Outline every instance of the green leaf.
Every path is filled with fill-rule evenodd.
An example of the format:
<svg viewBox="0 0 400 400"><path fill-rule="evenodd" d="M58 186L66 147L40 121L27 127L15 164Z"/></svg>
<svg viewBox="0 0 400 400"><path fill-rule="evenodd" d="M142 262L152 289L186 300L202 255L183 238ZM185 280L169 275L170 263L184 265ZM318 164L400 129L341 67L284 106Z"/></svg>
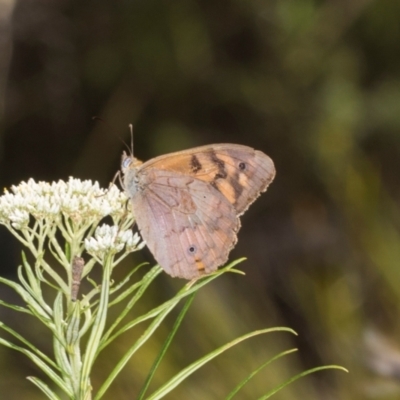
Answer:
<svg viewBox="0 0 400 400"><path fill-rule="evenodd" d="M58 292L54 302L53 311L54 333L61 344L66 350L67 344L65 339L64 330L65 324L64 319L63 296L61 292Z"/></svg>
<svg viewBox="0 0 400 400"><path fill-rule="evenodd" d="M191 364L176 375L149 397L148 396L147 400L155 400L159 399L163 397L170 392L189 376L192 374L205 364L227 350L243 341L255 336L262 334L279 331L286 331L291 333L296 334L292 329L283 327L278 327L276 328L271 328L255 331L237 338L230 342L224 345L217 349Z"/></svg>
<svg viewBox="0 0 400 400"><path fill-rule="evenodd" d="M71 246L69 242L67 241L66 240L64 248L65 256L67 260L71 260L72 258L71 250Z"/></svg>
<svg viewBox="0 0 400 400"><path fill-rule="evenodd" d="M24 284L25 289L30 292L33 297L39 302L37 303L41 303L42 297L42 292L39 283L39 281L34 274L33 275L32 269L27 260L24 252L20 252L22 253L22 257L23 265L26 275L28 279L28 282L25 281L25 279L21 280L22 273L22 269L19 269L19 278L22 284ZM41 257L40 255L37 257Z"/></svg>
<svg viewBox="0 0 400 400"><path fill-rule="evenodd" d="M30 313L38 317L42 321L50 321L48 314L45 313L40 306L28 291L27 291L20 285L16 283L0 277L0 282L1 282L15 290L20 296L28 306Z"/></svg>
<svg viewBox="0 0 400 400"><path fill-rule="evenodd" d="M23 251L22 253L23 267L28 278L29 284L25 279L22 272L22 265L18 269L18 277L21 283L25 289L31 296L42 310L47 314L46 317L51 316L52 312L51 308L47 305L43 298L41 289L39 284L39 280L35 277ZM37 312L41 314L37 307L36 308Z"/></svg>
<svg viewBox="0 0 400 400"><path fill-rule="evenodd" d="M143 399L144 395L147 390L152 378L153 378L154 374L172 341L172 340L176 333L193 300L196 292L188 298L183 308L177 318L172 329L167 338L158 356L150 370L149 374L138 396L138 400Z"/></svg>
<svg viewBox="0 0 400 400"><path fill-rule="evenodd" d="M58 386L70 397L72 397L72 391L60 377L60 376L53 371L46 363L32 352L26 349L16 345L6 340L0 338L0 344L6 347L13 349L22 353L34 362L53 382Z"/></svg>
<svg viewBox="0 0 400 400"><path fill-rule="evenodd" d="M168 302L168 307L165 307L162 312L158 315L141 336L134 344L125 354L113 370L100 388L96 396L95 395L95 400L99 400L103 395L116 377L129 360L133 355L152 335L161 323L172 310L180 300L180 298L174 298L175 302Z"/></svg>
<svg viewBox="0 0 400 400"><path fill-rule="evenodd" d="M81 317L80 303L79 300L71 303L73 308L71 314L68 319L66 335L66 341L68 345L68 349L69 347L78 345L80 338L80 330L79 332Z"/></svg>
<svg viewBox="0 0 400 400"><path fill-rule="evenodd" d="M60 287L55 284L52 283L48 280L47 280L43 274L44 268L43 270L42 263L38 262L36 262L35 265L35 271L38 279L52 288L56 290L60 290ZM57 275L59 280L61 280L61 279L53 270L54 275Z"/></svg>
<svg viewBox="0 0 400 400"><path fill-rule="evenodd" d="M212 274L205 276L194 282L193 281L189 282L180 290L176 296L159 306L151 310L147 313L128 323L117 331L114 335L109 338L101 345L101 350L123 333L137 325L151 318L155 317L164 311L164 310L169 308L172 303L174 306L182 299L195 292L201 288L217 278L221 275L227 272L234 272L233 267L244 260L244 258L236 260L227 266L218 270Z"/></svg>
<svg viewBox="0 0 400 400"><path fill-rule="evenodd" d="M57 370L60 370L59 367L55 364L53 360L52 360L43 353L39 351L37 347L27 340L22 336L2 322L0 322L0 329L2 329L7 332L22 343L27 347L31 349L32 351L33 352L45 362Z"/></svg>
<svg viewBox="0 0 400 400"><path fill-rule="evenodd" d="M249 375L234 388L234 390L229 393L225 400L229 400L233 398L235 394L237 394L244 385L248 382L259 372L268 365L274 361L286 355L294 352L298 350L296 349L291 349L280 353L261 365L261 366L254 371Z"/></svg>
<svg viewBox="0 0 400 400"><path fill-rule="evenodd" d="M85 318L84 317L84 322L80 329L79 334L80 337L83 337L84 335L88 330L93 322L93 320L91 310L92 309L88 308L84 310L83 314Z"/></svg>
<svg viewBox="0 0 400 400"><path fill-rule="evenodd" d="M29 309L28 309L24 307L19 306L7 303L7 302L0 300L0 305L4 305L3 306L14 310L18 312L26 313L27 314L32 315L32 314Z"/></svg>
<svg viewBox="0 0 400 400"><path fill-rule="evenodd" d="M59 397L52 391L50 389L46 384L39 379L35 377L28 377L26 378L37 386L37 387L41 389L41 390L49 399L54 400L61 400L60 397Z"/></svg>
<svg viewBox="0 0 400 400"><path fill-rule="evenodd" d="M315 372L327 369L338 369L344 371L344 372L348 372L348 370L343 367L335 365L327 365L329 366L324 366L313 368L298 374L291 378L286 381L282 384L272 390L265 395L259 398L258 400L264 400L268 399L274 394L278 392L285 387L291 383L299 379L300 378Z"/></svg>
<svg viewBox="0 0 400 400"><path fill-rule="evenodd" d="M127 297L139 287L142 285L143 280L145 280L147 275L147 273L140 281L130 286L127 290L123 292L117 297L113 300L109 302L109 306L111 306L118 303ZM131 277L137 270L143 266L149 264L147 263L142 263L133 269L123 280L110 290L110 293L114 293L121 289L123 286L129 282ZM151 269L150 272L152 271Z"/></svg>
<svg viewBox="0 0 400 400"><path fill-rule="evenodd" d="M82 277L86 277L91 271L96 263L96 260L93 258L91 258L85 265L82 273ZM82 249L82 253L84 250L85 249Z"/></svg>
<svg viewBox="0 0 400 400"><path fill-rule="evenodd" d="M162 271L160 267L155 267L150 270L143 278L140 283L140 288L134 296L129 302L107 331L104 335L100 344L99 352L103 349L113 340L125 331L121 330L116 334L109 341L108 339L122 320L129 312L137 302L142 296L148 287L159 274ZM130 289L126 290L129 291Z"/></svg>

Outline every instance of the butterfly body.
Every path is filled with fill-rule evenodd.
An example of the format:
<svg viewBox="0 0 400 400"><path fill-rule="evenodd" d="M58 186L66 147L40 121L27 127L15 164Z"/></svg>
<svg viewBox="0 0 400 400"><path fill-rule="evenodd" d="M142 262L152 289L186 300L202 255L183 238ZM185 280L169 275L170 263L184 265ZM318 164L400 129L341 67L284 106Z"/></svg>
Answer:
<svg viewBox="0 0 400 400"><path fill-rule="evenodd" d="M239 217L269 184L274 178L275 170L272 160L265 154L246 146L231 144L218 144L194 148L161 156L142 163L135 158L124 153L121 164L125 191L130 200L137 224L143 238L157 261L169 275L190 279L212 272L227 261L229 253L236 243L240 222Z"/></svg>

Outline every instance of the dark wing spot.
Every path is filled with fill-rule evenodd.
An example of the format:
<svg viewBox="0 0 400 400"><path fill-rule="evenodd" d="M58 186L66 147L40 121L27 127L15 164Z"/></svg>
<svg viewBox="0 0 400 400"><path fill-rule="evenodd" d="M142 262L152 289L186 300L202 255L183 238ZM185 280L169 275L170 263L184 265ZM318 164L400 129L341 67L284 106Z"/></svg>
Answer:
<svg viewBox="0 0 400 400"><path fill-rule="evenodd" d="M243 171L246 169L246 164L244 162L240 162L239 164L239 168L242 172Z"/></svg>
<svg viewBox="0 0 400 400"><path fill-rule="evenodd" d="M223 161L217 157L217 156L213 151L211 154L211 161L217 166L218 170L214 178L214 182L217 179L224 179L227 177L227 173L225 169L225 165L224 161Z"/></svg>
<svg viewBox="0 0 400 400"><path fill-rule="evenodd" d="M194 155L191 157L190 164L191 168L194 173L198 173L197 172L202 169L202 166L199 160L196 155Z"/></svg>
<svg viewBox="0 0 400 400"><path fill-rule="evenodd" d="M217 184L215 180L211 181L210 183L213 187L219 191L218 185Z"/></svg>
<svg viewBox="0 0 400 400"><path fill-rule="evenodd" d="M191 254L195 254L197 251L197 247L194 245L190 245L188 249L189 253Z"/></svg>
<svg viewBox="0 0 400 400"><path fill-rule="evenodd" d="M235 198L236 200L242 195L244 188L239 182L239 176L235 176L230 179L229 180L229 184L233 187L235 195Z"/></svg>

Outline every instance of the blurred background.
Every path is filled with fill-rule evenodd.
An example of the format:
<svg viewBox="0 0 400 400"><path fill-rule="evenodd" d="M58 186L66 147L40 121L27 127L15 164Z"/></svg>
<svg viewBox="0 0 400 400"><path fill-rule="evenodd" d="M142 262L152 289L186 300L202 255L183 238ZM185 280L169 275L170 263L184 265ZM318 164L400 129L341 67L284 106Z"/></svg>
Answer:
<svg viewBox="0 0 400 400"><path fill-rule="evenodd" d="M0 188L31 178L48 181L73 177L97 180L106 188L118 169L123 146L117 136L129 142L128 123L134 126L135 156L145 160L165 153L199 145L222 142L242 143L266 152L276 163L277 177L266 194L262 195L243 217L239 241L230 258L248 257L240 267L247 275L226 274L198 294L152 386L153 390L189 363L222 344L252 330L276 326L289 326L298 332L298 337L279 332L250 340L213 361L182 384L168 399L221 399L250 372L281 350L296 347L300 350L265 369L243 389L238 399L255 399L294 374L319 365L340 364L351 372L325 371L303 378L276 395L275 399L368 399L400 399L400 51L400 1L394 0L107 0L85 1L3 0L0 4ZM130 361L106 398L133 399L143 380L174 320L172 315L153 339ZM0 348L0 393L7 393L7 399L44 398L24 377L42 374L23 356ZM20 260L20 247L2 226L0 232L1 275L14 280ZM51 339L36 321L15 319L15 314L2 307L0 318L34 338L36 344L51 353ZM142 303L143 311L170 298L185 282L162 274ZM99 362L92 380L96 388L121 354L140 334L140 330L125 335ZM121 266L121 276L142 260L155 263L147 249ZM0 297L10 301L13 295L1 287ZM101 117L106 123L92 120L93 116Z"/></svg>

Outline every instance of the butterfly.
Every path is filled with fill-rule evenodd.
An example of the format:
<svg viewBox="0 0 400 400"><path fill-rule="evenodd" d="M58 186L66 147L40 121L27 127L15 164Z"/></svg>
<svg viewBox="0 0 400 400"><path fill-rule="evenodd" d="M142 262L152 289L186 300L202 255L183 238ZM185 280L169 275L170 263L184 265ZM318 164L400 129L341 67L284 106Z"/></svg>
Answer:
<svg viewBox="0 0 400 400"><path fill-rule="evenodd" d="M265 191L275 177L275 168L272 159L262 152L243 145L233 144L214 144L189 149L160 156L143 163L125 151L122 156L121 167L123 177L122 181L125 192L129 198L138 228L149 249L161 267L172 276L190 280L212 272L227 261L230 252L237 242L237 233L240 227L240 217L260 194Z"/></svg>

